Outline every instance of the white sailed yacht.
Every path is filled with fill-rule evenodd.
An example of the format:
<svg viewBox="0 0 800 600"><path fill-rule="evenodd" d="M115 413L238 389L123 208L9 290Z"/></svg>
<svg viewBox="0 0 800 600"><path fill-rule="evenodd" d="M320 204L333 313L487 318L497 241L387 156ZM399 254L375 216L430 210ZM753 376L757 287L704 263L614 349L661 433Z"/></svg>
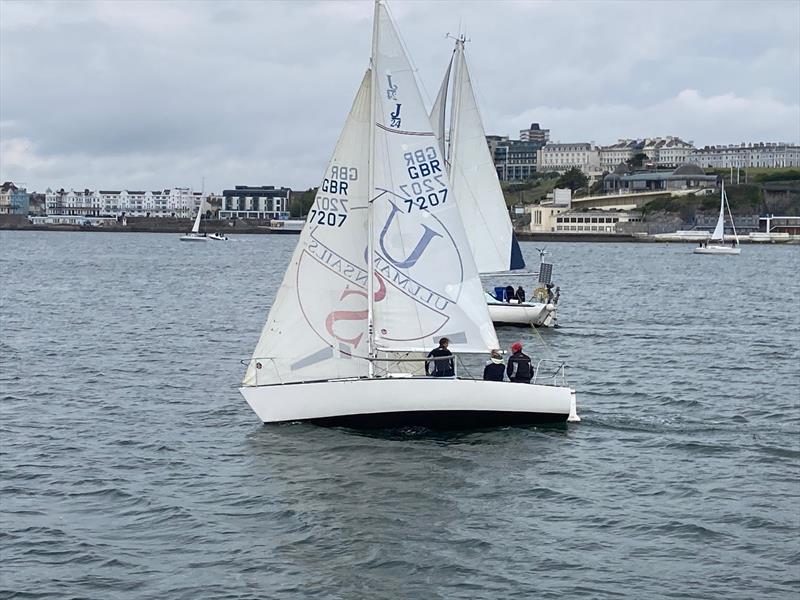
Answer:
<svg viewBox="0 0 800 600"><path fill-rule="evenodd" d="M200 241L204 242L209 240L208 239L205 234L200 233L200 227L203 204L201 200L191 231L180 238L180 241Z"/></svg>
<svg viewBox="0 0 800 600"><path fill-rule="evenodd" d="M379 427L412 424L449 428L576 420L575 393L564 381L564 364L548 367L539 364L532 385L460 378L457 359L455 377L428 377L421 374L427 352L446 336L453 352L487 354L499 345L484 298L479 276L454 194L412 68L384 1L375 2L371 59L266 322L239 389L255 413L265 423L305 420L325 425Z"/></svg>
<svg viewBox="0 0 800 600"><path fill-rule="evenodd" d="M738 255L742 252L739 246L739 241L736 232L733 218L728 204L723 181L721 189L720 212L716 226L708 241L701 244L692 251L696 254L717 255ZM727 206L733 230L734 240L732 246L726 246L724 240L724 232L725 210Z"/></svg>
<svg viewBox="0 0 800 600"><path fill-rule="evenodd" d="M525 263L513 229L492 156L486 143L486 137L465 57L465 36L459 36L455 41L455 48L431 113L431 121L440 146L441 153L445 155L452 192L458 199L458 206L465 229L470 233L469 242L479 273L486 276L524 269ZM556 324L556 304L550 300L539 301L533 297L526 302L508 301L487 293L486 299L492 321L497 324L552 326Z"/></svg>

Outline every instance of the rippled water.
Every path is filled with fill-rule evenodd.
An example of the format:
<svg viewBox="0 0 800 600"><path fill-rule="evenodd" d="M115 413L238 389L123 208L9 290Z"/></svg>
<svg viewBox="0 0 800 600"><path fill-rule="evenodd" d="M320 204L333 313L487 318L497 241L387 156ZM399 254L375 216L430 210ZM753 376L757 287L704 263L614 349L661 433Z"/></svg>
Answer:
<svg viewBox="0 0 800 600"><path fill-rule="evenodd" d="M561 329L538 332L500 330L506 344L521 337L535 356L555 355L567 359L583 422L564 429L516 428L449 434L415 431L364 433L304 425L262 426L235 389L243 370L238 361L250 355L296 239L291 236L243 236L229 244L179 244L176 235L0 232L2 331L0 350L0 597L5 598L731 598L797 598L800 593L800 297L800 247L745 246L740 257L694 257L688 245L550 244L556 277L562 288ZM536 262L533 244L522 244L529 261Z"/></svg>

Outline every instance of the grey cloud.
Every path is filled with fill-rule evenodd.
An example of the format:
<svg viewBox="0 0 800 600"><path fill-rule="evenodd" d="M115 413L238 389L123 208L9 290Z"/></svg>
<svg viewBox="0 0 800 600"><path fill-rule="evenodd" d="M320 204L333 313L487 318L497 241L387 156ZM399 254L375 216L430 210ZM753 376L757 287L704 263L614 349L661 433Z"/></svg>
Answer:
<svg viewBox="0 0 800 600"><path fill-rule="evenodd" d="M218 190L239 183L270 183L302 188L317 184L368 61L372 11L370 2L76 2L30 3L0 2L0 178L25 181L31 189L52 186L155 187L198 184L205 174L208 188ZM457 31L461 21L470 39L468 54L488 132L511 134L537 120L561 140L612 142L616 137L675 134L702 144L800 138L800 4L792 2L397 2L390 4L418 69L419 78L430 101L438 86L453 44L443 34Z"/></svg>

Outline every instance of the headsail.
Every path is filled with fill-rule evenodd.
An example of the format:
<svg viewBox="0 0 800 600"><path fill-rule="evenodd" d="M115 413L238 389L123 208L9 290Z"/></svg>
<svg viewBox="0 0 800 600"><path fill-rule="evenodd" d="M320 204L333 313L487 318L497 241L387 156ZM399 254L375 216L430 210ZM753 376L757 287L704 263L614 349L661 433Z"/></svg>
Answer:
<svg viewBox="0 0 800 600"><path fill-rule="evenodd" d="M458 199L459 207L465 227L468 231L479 231L483 234L469 236L471 247L480 274L525 268L525 264L513 231L506 205L492 157L486 142L486 137L464 54L464 39L456 39L456 47L451 62L453 69L452 98L451 102L448 161L450 179L453 193ZM446 83L451 71L449 66L441 89L446 89ZM438 116L432 112L431 121L437 123ZM435 104L434 111L439 110L443 115L443 110Z"/></svg>
<svg viewBox="0 0 800 600"><path fill-rule="evenodd" d="M458 207L459 197L451 192L443 157L435 136L410 63L386 7L379 2L373 62L375 88L373 228L375 273L374 315L375 345L379 351L426 351L435 345L433 341L444 335L451 339L451 349L458 351L483 351L499 346L486 306L481 284Z"/></svg>
<svg viewBox="0 0 800 600"><path fill-rule="evenodd" d="M366 256L369 140L371 76L367 70L316 197L244 378L244 385L258 385L368 375L368 362L353 356L367 356L367 279Z"/></svg>

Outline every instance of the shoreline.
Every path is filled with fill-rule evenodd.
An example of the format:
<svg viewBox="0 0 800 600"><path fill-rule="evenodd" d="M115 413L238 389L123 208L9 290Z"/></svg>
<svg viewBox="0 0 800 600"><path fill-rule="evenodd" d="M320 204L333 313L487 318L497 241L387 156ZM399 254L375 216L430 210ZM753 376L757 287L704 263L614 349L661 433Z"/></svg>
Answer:
<svg viewBox="0 0 800 600"><path fill-rule="evenodd" d="M652 237L628 234L564 233L533 233L516 231L515 234L519 242L567 242L612 243L653 243L676 244L697 244L697 241L683 240L657 240ZM0 223L0 231L31 231L109 233L155 233L184 235L188 228L173 226L153 227L145 225L131 225L115 227L100 227L73 225L39 225L8 223ZM218 231L227 235L299 235L300 231L275 230L262 226L237 227L228 227L210 228L210 230ZM745 237L740 239L740 244L752 245L800 245L800 239L774 240L752 240Z"/></svg>

